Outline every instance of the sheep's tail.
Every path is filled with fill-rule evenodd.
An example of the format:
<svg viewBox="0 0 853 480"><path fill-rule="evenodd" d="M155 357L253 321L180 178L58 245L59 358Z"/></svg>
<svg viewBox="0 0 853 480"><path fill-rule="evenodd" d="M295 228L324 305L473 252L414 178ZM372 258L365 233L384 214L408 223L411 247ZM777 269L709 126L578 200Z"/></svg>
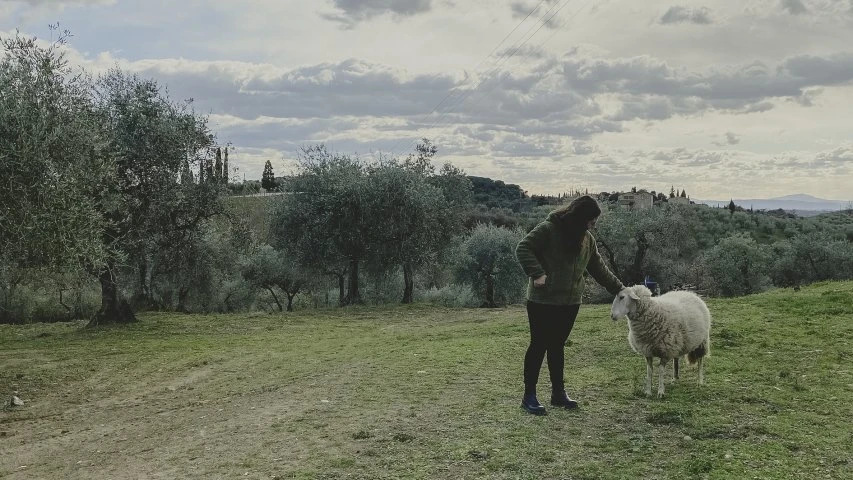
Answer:
<svg viewBox="0 0 853 480"><path fill-rule="evenodd" d="M694 364L701 358L705 357L709 357L711 353L711 348L710 335L709 333L705 340L695 349L687 354L687 359L690 364Z"/></svg>

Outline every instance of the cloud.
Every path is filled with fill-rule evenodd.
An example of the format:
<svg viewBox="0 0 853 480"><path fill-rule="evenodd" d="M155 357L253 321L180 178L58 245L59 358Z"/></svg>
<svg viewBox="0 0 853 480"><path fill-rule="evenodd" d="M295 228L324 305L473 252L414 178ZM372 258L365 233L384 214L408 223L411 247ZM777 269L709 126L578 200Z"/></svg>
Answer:
<svg viewBox="0 0 853 480"><path fill-rule="evenodd" d="M840 53L823 56L803 55L791 57L774 66L758 62L701 72L672 67L664 61L647 56L628 58L607 59L570 54L562 59L560 67L566 87L582 95L613 94L622 100L621 108L612 120L623 121L639 118L661 120L677 114L687 115L713 109L741 113L765 112L773 108L772 98L796 99L809 96L808 92L815 87L850 84L853 79L853 53Z"/></svg>
<svg viewBox="0 0 853 480"><path fill-rule="evenodd" d="M808 10L801 0L780 0L780 7L785 11L793 15L799 15L804 14L808 12Z"/></svg>
<svg viewBox="0 0 853 480"><path fill-rule="evenodd" d="M740 137L735 134L731 132L728 132L724 135L726 136L726 140L729 145L735 145L740 143Z"/></svg>
<svg viewBox="0 0 853 480"><path fill-rule="evenodd" d="M535 27L541 23L546 27L552 29L556 29L564 26L564 21L560 20L559 13L567 4L559 5L562 0L546 0L543 2L536 1L535 3L522 2L518 1L511 3L510 7L514 19L526 19L529 17L535 19L532 24L524 29L526 31L532 31L542 27Z"/></svg>
<svg viewBox="0 0 853 480"><path fill-rule="evenodd" d="M706 7L692 8L680 6L671 6L660 19L658 23L666 25L668 24L691 23L701 25L713 24L710 14L710 10Z"/></svg>
<svg viewBox="0 0 853 480"><path fill-rule="evenodd" d="M435 140L444 159L465 168L464 159L480 162L504 161L502 165L487 167L517 183L527 176L513 166L535 161L543 167L531 188L538 190L578 178L589 188L618 189L621 183L656 186L681 183L670 176L686 171L713 174L722 185L737 171L758 171L759 160L779 154L770 148L756 156L731 147L740 144L740 133L750 138L750 148L765 144L768 128L797 128L790 116L781 124L776 112L756 122L730 115L799 109L797 102L810 102L823 89L827 100L806 114L811 116L851 87L832 88L853 82L853 53L799 55L773 62L748 62L734 65L691 68L650 56L612 57L579 48L562 57L531 57L492 77L443 73L413 74L402 68L355 58L290 67L264 63L175 59L128 61L105 55L91 58L77 52L68 58L84 62L91 71L115 65L166 84L174 99L194 97L196 111L211 114L211 125L221 141L231 141L239 148L232 162L252 177L270 151L282 158L291 158L302 146L322 142L341 152L365 154L380 151L403 155L411 150L410 143L424 136ZM819 156L814 151L793 165L771 164L766 167L794 174L808 167L843 180L850 150L828 151ZM694 122L719 135L711 139L719 151L700 149L709 139L673 131L673 125ZM640 150L638 154L613 150L612 141ZM474 174L487 174L487 169L479 164ZM245 166L240 162L240 149L247 153ZM436 112L429 114L446 97L448 101ZM249 148L262 152L249 157ZM680 116L685 122L665 121ZM631 172L639 166L643 176Z"/></svg>
<svg viewBox="0 0 853 480"><path fill-rule="evenodd" d="M344 151L365 153L380 150L402 155L409 150L409 144L424 136L435 140L446 156L502 158L585 158L600 154L592 140L599 135L619 135L641 126L634 121L661 123L672 117L696 118L712 111L727 114L753 114L771 111L783 98L795 103L812 98L821 87L849 83L853 76L853 55L796 56L770 66L759 62L700 71L674 67L652 57L604 58L574 53L558 60L552 57L516 66L513 72L482 79L441 74L413 75L387 65L355 59L315 64L287 69L268 64L223 61L203 62L178 59L125 62L120 66L167 85L174 99L194 97L196 111L212 113L212 125L223 141L284 152L296 152L302 145L324 142ZM725 162L716 155L673 156L678 165L704 165L715 169ZM738 144L740 137L730 132L713 144L727 148ZM99 65L114 63L114 58L92 60Z"/></svg>
<svg viewBox="0 0 853 480"><path fill-rule="evenodd" d="M410 116L429 112L447 93L458 87L458 81L445 74L408 76L386 66L353 59L333 63L325 63L286 70L267 65L238 62L196 62L184 60L134 62L128 67L144 76L153 77L166 84L176 98L194 97L200 109L215 109L219 113L250 119L262 116L290 118L327 118L335 116Z"/></svg>
<svg viewBox="0 0 853 480"><path fill-rule="evenodd" d="M342 23L344 28L352 28L358 23L386 14L390 14L396 17L406 17L429 12L432 8L432 0L329 0L339 12L322 14L321 18Z"/></svg>
<svg viewBox="0 0 853 480"><path fill-rule="evenodd" d="M811 107L815 105L815 100L824 92L824 88L815 87L813 88L808 88L803 90L802 94L798 97L793 100L805 107Z"/></svg>
<svg viewBox="0 0 853 480"><path fill-rule="evenodd" d="M260 63L174 59L127 62L107 55L86 59L78 53L68 58L85 62L90 70L100 71L115 64L167 85L174 99L194 98L197 110L251 120L259 118L322 119L357 117L399 119L403 122L383 125L382 130L391 133L442 128L458 124L511 129L522 135L569 135L582 139L606 132L623 132L625 123L637 120L662 121L675 116L692 117L711 111L740 114L768 112L783 100L810 106L823 88L853 83L853 53L794 56L774 64L756 62L698 70L672 66L667 61L647 56L609 58L576 50L562 57L531 58L497 75L464 76L436 73L415 75L384 64L353 59L287 68Z"/></svg>
<svg viewBox="0 0 853 480"><path fill-rule="evenodd" d="M673 149L647 152L641 151L634 152L633 156L639 158L645 158L650 159L663 165L673 165L681 167L698 167L709 166L723 163L727 161L731 158L731 154L728 152L697 150L692 150L681 147Z"/></svg>
<svg viewBox="0 0 853 480"><path fill-rule="evenodd" d="M65 4L84 5L112 5L116 3L116 0L0 0L0 2L19 3L28 4L34 6L52 6Z"/></svg>
<svg viewBox="0 0 853 480"><path fill-rule="evenodd" d="M0 0L0 27L6 21L10 27L19 28L30 23L49 24L57 24L57 18L69 9L76 7L87 7L114 6L118 0Z"/></svg>
<svg viewBox="0 0 853 480"><path fill-rule="evenodd" d="M724 140L720 141L715 141L711 142L714 146L722 147L736 145L740 143L740 136L732 132L726 132L724 135Z"/></svg>
<svg viewBox="0 0 853 480"><path fill-rule="evenodd" d="M831 169L840 173L853 173L853 145L845 145L836 148L830 151L822 152L818 153L810 163L811 167L820 169L821 168Z"/></svg>

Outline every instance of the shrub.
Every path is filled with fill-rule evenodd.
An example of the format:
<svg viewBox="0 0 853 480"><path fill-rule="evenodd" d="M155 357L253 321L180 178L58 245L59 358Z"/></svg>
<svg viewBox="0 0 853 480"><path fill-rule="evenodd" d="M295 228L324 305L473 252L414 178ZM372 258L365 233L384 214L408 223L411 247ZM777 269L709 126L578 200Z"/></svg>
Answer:
<svg viewBox="0 0 853 480"><path fill-rule="evenodd" d="M415 290L415 297L417 301L450 307L477 307L481 302L469 285L459 284L450 284L440 288L435 287L423 290Z"/></svg>
<svg viewBox="0 0 853 480"><path fill-rule="evenodd" d="M770 279L768 275L770 262L770 252L768 247L759 245L749 236L741 234L736 234L723 239L715 246L703 254L700 258L700 262L704 275L698 279L701 287L708 293L729 296L745 295L758 292L770 286Z"/></svg>

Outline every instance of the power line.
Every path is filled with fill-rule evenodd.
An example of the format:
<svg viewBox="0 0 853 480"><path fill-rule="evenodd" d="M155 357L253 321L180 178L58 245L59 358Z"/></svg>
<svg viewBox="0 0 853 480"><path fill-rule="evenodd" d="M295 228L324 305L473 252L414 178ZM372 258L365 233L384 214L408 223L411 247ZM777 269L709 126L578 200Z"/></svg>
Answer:
<svg viewBox="0 0 853 480"><path fill-rule="evenodd" d="M539 27L512 50L510 54L502 59L489 74L482 79L474 88L466 93L457 104L444 112L435 123L431 124L428 128L432 128L438 125L445 116L451 112L457 107L462 105L472 95L473 95L484 82L492 77L492 73L498 73L501 65L512 57L549 22L566 6L572 1L570 0L561 1L554 4L543 16L539 23ZM504 80L500 79L487 93L489 93ZM549 16L548 15L555 7L562 3L562 6ZM536 26L534 25L524 34L526 35ZM504 78L508 77L508 73L504 73Z"/></svg>
<svg viewBox="0 0 853 480"><path fill-rule="evenodd" d="M543 16L539 26L536 30L515 47L509 55L504 57L495 68L494 71L497 71L500 65L511 58L531 39L546 25L554 19L572 0L566 0L555 12L548 17L548 13L560 3L554 4ZM449 108L441 115L437 121L431 124L428 128L432 128L439 124L453 109L463 104L468 97L475 93L481 84L492 76L487 74L473 89L468 91L457 103ZM509 76L511 72L505 72L502 78L493 84L490 89L481 95L479 100L472 105L477 105ZM568 22L573 19L582 11L587 7L591 0L586 0L578 10L567 19ZM552 38L560 30L556 27L553 33L540 42L538 46L540 48ZM528 32L534 28L531 27ZM417 140L412 143L416 144Z"/></svg>
<svg viewBox="0 0 853 480"><path fill-rule="evenodd" d="M499 71L503 63L511 58L548 22L552 19L554 15L548 16L553 9L562 3L561 9L567 5L571 0L560 0L555 3L545 12L537 23L533 25L522 35L523 41L517 41L502 54L492 69L480 76L480 79L474 87L463 94L454 104L449 106L439 117L438 119L426 127L426 129L431 129L440 124L445 117L457 107L462 104L485 82L491 78ZM405 150L410 150L417 142L416 138ZM532 35L528 35L536 26L536 24L541 24Z"/></svg>
<svg viewBox="0 0 853 480"><path fill-rule="evenodd" d="M508 77L511 72L505 72L502 78L497 81L491 88L483 93L478 100L471 105L472 108L477 106L484 99ZM566 20L568 21L573 20L580 12L584 10L591 0L586 0L577 11ZM552 38L560 29L556 29L550 35L537 45L539 49ZM547 20L549 21L555 17L564 7L568 5L568 1L550 18Z"/></svg>
<svg viewBox="0 0 853 480"><path fill-rule="evenodd" d="M549 0L541 0L495 47L472 69L476 72L483 63L485 61L493 55L516 30L536 12L542 4ZM425 119L437 112L440 107L455 93L451 90L432 110L430 113L424 116ZM406 140L396 142L390 151L393 152L397 151L397 147ZM406 150L410 149L419 139L416 139L406 147ZM553 7L553 6L544 14L546 15ZM506 55L504 52L498 59ZM475 89L480 85L479 84L473 88Z"/></svg>

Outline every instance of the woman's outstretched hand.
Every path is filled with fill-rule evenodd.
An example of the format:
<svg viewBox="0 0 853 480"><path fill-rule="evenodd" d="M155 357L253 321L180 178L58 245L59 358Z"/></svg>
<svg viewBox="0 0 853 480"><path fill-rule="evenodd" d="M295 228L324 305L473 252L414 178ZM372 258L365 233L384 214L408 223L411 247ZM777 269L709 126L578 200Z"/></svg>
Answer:
<svg viewBox="0 0 853 480"><path fill-rule="evenodd" d="M535 279L534 280L533 285L534 283L534 287L539 288L546 286L547 276L548 275L544 274L539 277Z"/></svg>

